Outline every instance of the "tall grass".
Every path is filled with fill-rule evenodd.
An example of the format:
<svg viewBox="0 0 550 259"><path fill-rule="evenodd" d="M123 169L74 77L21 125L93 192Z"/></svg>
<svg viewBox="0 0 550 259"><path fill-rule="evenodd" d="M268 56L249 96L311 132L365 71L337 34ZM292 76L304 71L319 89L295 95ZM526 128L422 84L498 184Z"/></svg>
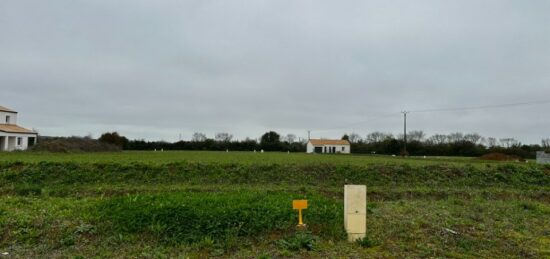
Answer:
<svg viewBox="0 0 550 259"><path fill-rule="evenodd" d="M198 242L206 237L218 241L236 237L251 237L267 234L274 231L285 232L292 230L297 222L297 213L291 209L292 200L296 198L302 198L288 193L248 191L246 192L212 193L197 193L183 192L158 195L140 195L116 198L107 200L98 207L100 222L108 222L111 231L126 233L152 235L165 242ZM342 204L319 196L309 196L310 206L314 207L309 211L305 211L305 219L311 231L326 238L339 239L344 236L342 212Z"/></svg>
<svg viewBox="0 0 550 259"><path fill-rule="evenodd" d="M498 164L481 168L470 166L436 165L413 166L406 164L374 164L365 166L355 165L310 164L300 165L269 164L207 163L183 162L157 165L153 164L133 163L129 164L107 163L42 162L38 163L0 162L0 185L73 185L111 183L152 184L165 183L210 184L280 184L326 186L342 186L345 182L375 186L476 186L480 187L493 186L504 186L525 187L550 185L550 172L547 168L536 166L525 166L510 164Z"/></svg>

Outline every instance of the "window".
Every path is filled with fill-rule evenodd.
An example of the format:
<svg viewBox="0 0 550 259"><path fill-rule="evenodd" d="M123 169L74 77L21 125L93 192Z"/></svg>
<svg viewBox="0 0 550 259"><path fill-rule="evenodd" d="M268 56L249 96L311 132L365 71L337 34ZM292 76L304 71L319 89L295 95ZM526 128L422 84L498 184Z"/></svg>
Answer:
<svg viewBox="0 0 550 259"><path fill-rule="evenodd" d="M345 151L345 147L342 147L342 151Z"/></svg>
<svg viewBox="0 0 550 259"><path fill-rule="evenodd" d="M10 124L10 116L6 116L6 124Z"/></svg>
<svg viewBox="0 0 550 259"><path fill-rule="evenodd" d="M20 146L22 145L22 137L18 137L17 140L17 145Z"/></svg>

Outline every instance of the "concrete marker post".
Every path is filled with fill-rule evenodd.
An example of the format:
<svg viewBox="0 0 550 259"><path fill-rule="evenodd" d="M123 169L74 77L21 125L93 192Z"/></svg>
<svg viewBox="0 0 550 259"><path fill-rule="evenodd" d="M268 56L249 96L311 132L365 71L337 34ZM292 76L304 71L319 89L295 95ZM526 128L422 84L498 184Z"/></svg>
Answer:
<svg viewBox="0 0 550 259"><path fill-rule="evenodd" d="M366 185L344 185L344 221L345 229L348 234L348 241L353 242L366 236L366 224L367 202L367 189Z"/></svg>

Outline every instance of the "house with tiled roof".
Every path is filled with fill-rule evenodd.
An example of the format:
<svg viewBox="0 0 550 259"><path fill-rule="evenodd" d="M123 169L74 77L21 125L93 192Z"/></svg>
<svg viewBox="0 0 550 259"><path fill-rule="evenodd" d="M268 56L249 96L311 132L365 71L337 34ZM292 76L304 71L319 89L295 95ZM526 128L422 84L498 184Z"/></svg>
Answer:
<svg viewBox="0 0 550 259"><path fill-rule="evenodd" d="M307 144L307 153L324 153L337 154L335 153L349 154L351 151L351 146L349 141L345 140L340 140L320 139L310 139Z"/></svg>
<svg viewBox="0 0 550 259"><path fill-rule="evenodd" d="M4 151L25 150L30 146L35 144L37 140L37 133L32 130L21 127L17 125L17 119L18 113L11 109L1 106L0 107L0 151Z"/></svg>

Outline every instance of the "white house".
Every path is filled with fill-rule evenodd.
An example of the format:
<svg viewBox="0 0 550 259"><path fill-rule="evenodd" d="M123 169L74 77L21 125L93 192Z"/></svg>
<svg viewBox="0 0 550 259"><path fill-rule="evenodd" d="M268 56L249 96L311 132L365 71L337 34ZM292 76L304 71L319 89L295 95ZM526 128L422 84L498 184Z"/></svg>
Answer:
<svg viewBox="0 0 550 259"><path fill-rule="evenodd" d="M23 128L17 125L17 112L4 107L0 106L0 151L4 151L25 150L30 146L34 145L37 141L37 133L31 130Z"/></svg>
<svg viewBox="0 0 550 259"><path fill-rule="evenodd" d="M339 140L317 139L310 139L307 144L307 153L338 153L349 154L351 151L350 142L346 140Z"/></svg>
<svg viewBox="0 0 550 259"><path fill-rule="evenodd" d="M536 154L536 160L537 164L550 164L550 154L548 154L543 151L537 151Z"/></svg>

